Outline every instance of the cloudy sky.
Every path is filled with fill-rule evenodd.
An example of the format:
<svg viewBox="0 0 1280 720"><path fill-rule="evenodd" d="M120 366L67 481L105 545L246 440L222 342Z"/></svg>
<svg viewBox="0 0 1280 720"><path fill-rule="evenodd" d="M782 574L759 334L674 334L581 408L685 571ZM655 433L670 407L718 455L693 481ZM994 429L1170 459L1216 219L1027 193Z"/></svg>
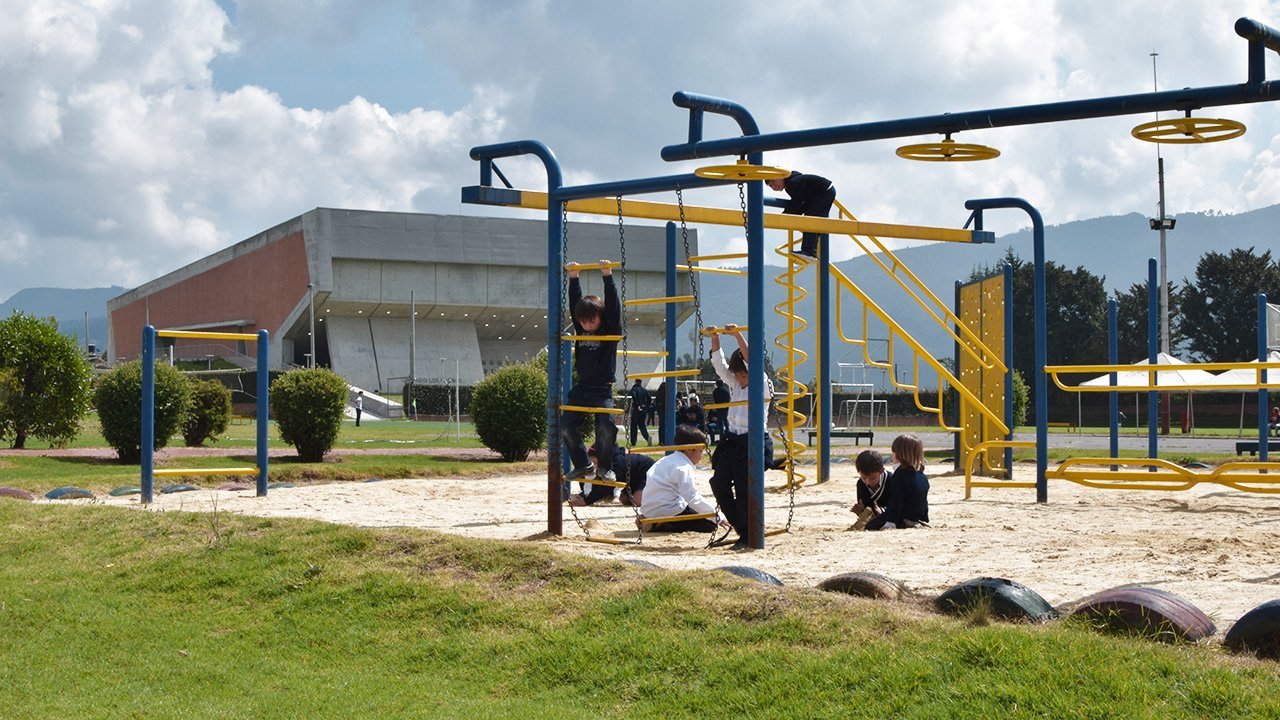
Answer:
<svg viewBox="0 0 1280 720"><path fill-rule="evenodd" d="M26 287L135 286L318 206L400 211L509 215L513 211L460 205L458 189L479 179L466 151L475 144L526 138L542 140L556 152L571 184L687 171L699 163L663 164L658 150L684 138L686 115L671 104L671 93L684 90L736 99L752 110L765 132L1150 91L1153 85L1151 52L1157 51L1159 88L1235 84L1245 80L1246 43L1231 28L1241 14L1280 27L1280 0L1165 2L1161 0L877 1L745 0L606 2L583 0L0 0L0 299ZM890 141L769 154L767 163L824 174L836 181L840 198L864 220L940 225L963 224L965 198L1017 194L1039 206L1050 224L1103 215L1155 211L1155 148L1127 134L1140 117L965 133L957 139L997 146L1004 154L994 162L947 165L897 160ZM1220 107L1204 114L1241 119L1250 131L1231 143L1165 149L1170 214L1202 210L1237 212L1280 203L1280 104ZM518 187L544 184L538 165L508 161L503 167ZM711 250L742 247L741 232L714 228L703 237ZM736 206L736 193L703 191L695 202ZM734 133L727 120L708 120L709 137ZM1009 232L1022 223L1012 212L992 229ZM1280 79L1280 58L1268 52L1268 77Z"/></svg>

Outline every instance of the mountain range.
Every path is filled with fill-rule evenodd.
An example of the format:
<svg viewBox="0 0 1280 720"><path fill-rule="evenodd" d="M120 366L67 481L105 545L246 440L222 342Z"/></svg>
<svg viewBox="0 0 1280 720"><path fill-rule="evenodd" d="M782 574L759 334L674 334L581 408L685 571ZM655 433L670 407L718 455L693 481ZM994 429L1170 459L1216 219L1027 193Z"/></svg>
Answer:
<svg viewBox="0 0 1280 720"><path fill-rule="evenodd" d="M0 305L0 318L9 317L15 310L40 317L53 317L57 319L60 331L65 335L75 337L82 345L87 341L101 351L105 346L107 331L106 306L109 299L125 292L126 288L118 286L81 289L47 288L28 288L20 291Z"/></svg>

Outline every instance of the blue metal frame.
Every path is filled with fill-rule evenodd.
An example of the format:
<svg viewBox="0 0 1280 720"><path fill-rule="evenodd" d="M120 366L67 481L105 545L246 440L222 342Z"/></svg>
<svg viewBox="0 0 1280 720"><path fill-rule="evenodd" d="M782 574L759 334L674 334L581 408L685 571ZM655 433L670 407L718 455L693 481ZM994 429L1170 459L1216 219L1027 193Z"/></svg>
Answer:
<svg viewBox="0 0 1280 720"><path fill-rule="evenodd" d="M157 329L149 324L143 327L140 438L141 502L145 504L152 502L154 491L154 464L155 442L154 424L155 402L155 362ZM263 497L267 496L268 486L269 373L268 362L269 335L267 330L259 330L257 334L257 372L256 463L258 471L256 481L256 496ZM199 474L199 469L193 469L191 474Z"/></svg>
<svg viewBox="0 0 1280 720"><path fill-rule="evenodd" d="M1014 306L1013 285L1013 266L1006 262L1003 266L1004 282L1005 326L1004 331L1006 375L1005 416L1009 431L1006 439L1011 441L1015 438L1014 405L1014 333L1013 310ZM1008 479L1013 480L1013 447L1006 447L1004 454Z"/></svg>
<svg viewBox="0 0 1280 720"><path fill-rule="evenodd" d="M1159 351L1158 308L1158 264L1156 259L1149 259L1148 268L1148 362L1153 365L1157 364ZM1148 391L1148 446L1149 458L1158 458L1158 437L1159 391ZM1152 385L1158 385L1158 372L1153 377ZM1156 471L1155 466L1150 466L1151 471Z"/></svg>
<svg viewBox="0 0 1280 720"><path fill-rule="evenodd" d="M1115 298L1109 298L1108 303L1108 363L1114 366L1118 363L1118 304ZM1110 438L1110 456L1116 459L1119 455L1119 420L1118 391L1112 390L1108 395L1108 411ZM1110 372L1109 377L1111 387L1116 387L1118 383L1118 372ZM1116 470L1118 466L1112 465L1112 471Z"/></svg>
<svg viewBox="0 0 1280 720"><path fill-rule="evenodd" d="M1259 389L1257 397L1258 413L1258 430L1259 436L1258 457L1260 462L1267 462L1269 447L1268 426L1269 422L1268 403L1268 391L1264 389ZM1267 336L1267 296L1263 293L1259 293L1257 297L1258 331L1258 341L1257 345L1259 362L1266 362L1268 357ZM1267 380L1267 370L1262 368L1260 381L1265 384Z"/></svg>
<svg viewBox="0 0 1280 720"><path fill-rule="evenodd" d="M763 134L747 108L730 100L684 92L673 95L674 105L689 110L687 142L662 148L661 155L667 162L726 155L743 156L750 164L761 165L765 151L1033 124L1170 111L1186 111L1206 107L1280 100L1280 83L1265 81L1265 49L1280 52L1280 31L1242 17L1235 24L1235 32L1248 41L1248 79L1246 83L976 111L767 134ZM541 159L548 175L548 319L561 317L562 257L560 242L562 204L569 200L689 189L732 183L689 175L676 175L563 188L560 164L544 143L526 140L475 147L469 155L480 163L481 187L464 190L464 202L500 191L492 187L496 158L532 154ZM764 299L763 194L760 181L747 182L748 293L750 362L750 476L748 545L763 548L764 350ZM966 202L980 225L982 209L1019 208L1032 215L1036 247L1036 365L1042 369L1045 363L1043 224L1037 211L1023 199L1007 198ZM568 377L562 372L548 374L548 455L549 495L548 530L561 533L559 422L558 404ZM1046 379L1041 371L1036 378L1037 466L1037 501L1046 502L1047 434ZM729 116L738 123L743 135L719 140L702 140L706 112ZM557 323L548 323L549 368L563 368ZM824 249L821 268L826 269L829 256ZM823 353L822 365L829 363L829 353ZM820 300L827 307L820 280ZM829 379L830 368L818 368ZM827 435L830 425L819 429Z"/></svg>

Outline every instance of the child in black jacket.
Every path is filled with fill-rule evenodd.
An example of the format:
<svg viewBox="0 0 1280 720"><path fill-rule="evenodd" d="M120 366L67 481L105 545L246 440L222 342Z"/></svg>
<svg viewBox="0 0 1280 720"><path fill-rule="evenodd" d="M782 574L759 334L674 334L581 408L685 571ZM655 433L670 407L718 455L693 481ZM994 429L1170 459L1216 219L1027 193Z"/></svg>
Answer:
<svg viewBox="0 0 1280 720"><path fill-rule="evenodd" d="M575 342L574 363L578 381L569 391L567 404L585 407L611 408L613 386L616 380L617 341L582 340ZM619 335L621 331L621 307L609 260L600 260L604 289L604 298L593 295L583 296L579 280L580 268L575 262L567 265L569 280L569 300L576 334L591 336ZM574 468L567 476L567 480L577 480L593 475L606 481L616 481L612 465L617 426L612 416L606 413L594 413L596 443L600 453L598 467L589 462L580 429L588 414L574 411L564 411L561 420L561 436Z"/></svg>
<svg viewBox="0 0 1280 720"><path fill-rule="evenodd" d="M888 485L889 498L885 509L866 524L866 530L896 529L929 526L928 499L929 482L924 473L923 446L919 439L911 435L899 435L893 442L891 447L894 459L899 465L889 478Z"/></svg>

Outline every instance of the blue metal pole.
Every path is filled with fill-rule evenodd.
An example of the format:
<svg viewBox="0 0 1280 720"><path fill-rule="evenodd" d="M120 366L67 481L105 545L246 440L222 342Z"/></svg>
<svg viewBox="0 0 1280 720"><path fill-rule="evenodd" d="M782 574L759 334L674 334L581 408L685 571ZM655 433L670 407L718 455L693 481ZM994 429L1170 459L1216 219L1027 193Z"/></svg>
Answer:
<svg viewBox="0 0 1280 720"><path fill-rule="evenodd" d="M261 497L267 496L268 474L269 383L269 365L268 361L269 343L268 331L264 329L257 332L257 416L256 420L257 442L257 456L258 474L256 486L256 496Z"/></svg>
<svg viewBox="0 0 1280 720"><path fill-rule="evenodd" d="M1158 290L1157 259L1149 259L1148 270L1148 361L1153 365L1157 364L1159 349L1158 312ZM1158 391L1148 391L1148 432L1149 458L1158 458ZM1158 385L1158 373L1154 376L1156 385ZM1152 472L1157 468L1151 466Z"/></svg>
<svg viewBox="0 0 1280 720"><path fill-rule="evenodd" d="M830 241L828 235L826 241L821 243L819 248L817 313L818 317L818 347L819 353L818 374L816 390L820 397L819 420L821 429L816 483L824 482L830 478L832 411L833 395L831 381L831 327L832 319L830 291Z"/></svg>
<svg viewBox="0 0 1280 720"><path fill-rule="evenodd" d="M1259 436L1258 457L1260 462L1267 462L1269 448L1268 425L1269 416L1268 409L1268 390L1260 389L1257 396L1258 414L1258 430ZM1267 362L1268 353L1266 332L1267 310L1267 296L1260 292L1257 297L1258 331L1258 341L1257 346L1259 362ZM1263 383L1267 383L1267 370L1263 369L1260 374Z"/></svg>
<svg viewBox="0 0 1280 720"><path fill-rule="evenodd" d="M1045 241L1043 220L1038 210L1025 200L1018 198L991 198L966 201L965 207L973 212L974 230L982 230L982 211L987 209L1010 208L1023 210L1031 218L1033 229L1034 265L1035 380L1036 438L1037 473L1036 487L1037 502L1046 503L1048 499L1047 488L1047 378L1044 371L1047 360L1047 302L1045 284Z"/></svg>
<svg viewBox="0 0 1280 720"><path fill-rule="evenodd" d="M141 453L141 502L145 504L153 501L154 460L154 371L156 336L156 329L148 324L143 329L141 408L140 447Z"/></svg>
<svg viewBox="0 0 1280 720"><path fill-rule="evenodd" d="M748 306L750 372L749 395L749 438L748 543L751 548L764 549L764 433L766 421L764 350L765 341L764 292L763 181L747 182ZM761 153L752 153L748 159L751 164L763 164Z"/></svg>
<svg viewBox="0 0 1280 720"><path fill-rule="evenodd" d="M1014 360L1013 339L1014 335L1013 312L1014 308L1013 289L1013 269L1011 263L1005 263L1003 267L1004 285L1004 336L1005 340L1004 359L1006 364L1005 395L1005 416L1009 431L1006 440L1013 440L1015 436L1014 402ZM1008 479L1013 480L1013 448L1009 447L1004 451L1004 463Z"/></svg>
<svg viewBox="0 0 1280 720"><path fill-rule="evenodd" d="M666 293L668 298L678 295L678 280L677 267L679 260L677 253L676 225L669 221L666 226ZM666 354L664 368L667 373L675 372L677 363L677 316L675 303L665 303L665 344ZM676 385L674 377L668 377L663 385L664 400L663 421L664 436L660 438L660 444L672 444L676 412Z"/></svg>
<svg viewBox="0 0 1280 720"><path fill-rule="evenodd" d="M1112 298L1108 300L1108 363L1115 366L1118 362L1118 305L1116 299ZM1110 446L1110 456L1116 459L1119 455L1118 391L1112 390L1108 395ZM1110 383L1114 388L1118 383L1118 373L1112 372L1110 376ZM1112 471L1116 470L1118 466L1112 465Z"/></svg>

